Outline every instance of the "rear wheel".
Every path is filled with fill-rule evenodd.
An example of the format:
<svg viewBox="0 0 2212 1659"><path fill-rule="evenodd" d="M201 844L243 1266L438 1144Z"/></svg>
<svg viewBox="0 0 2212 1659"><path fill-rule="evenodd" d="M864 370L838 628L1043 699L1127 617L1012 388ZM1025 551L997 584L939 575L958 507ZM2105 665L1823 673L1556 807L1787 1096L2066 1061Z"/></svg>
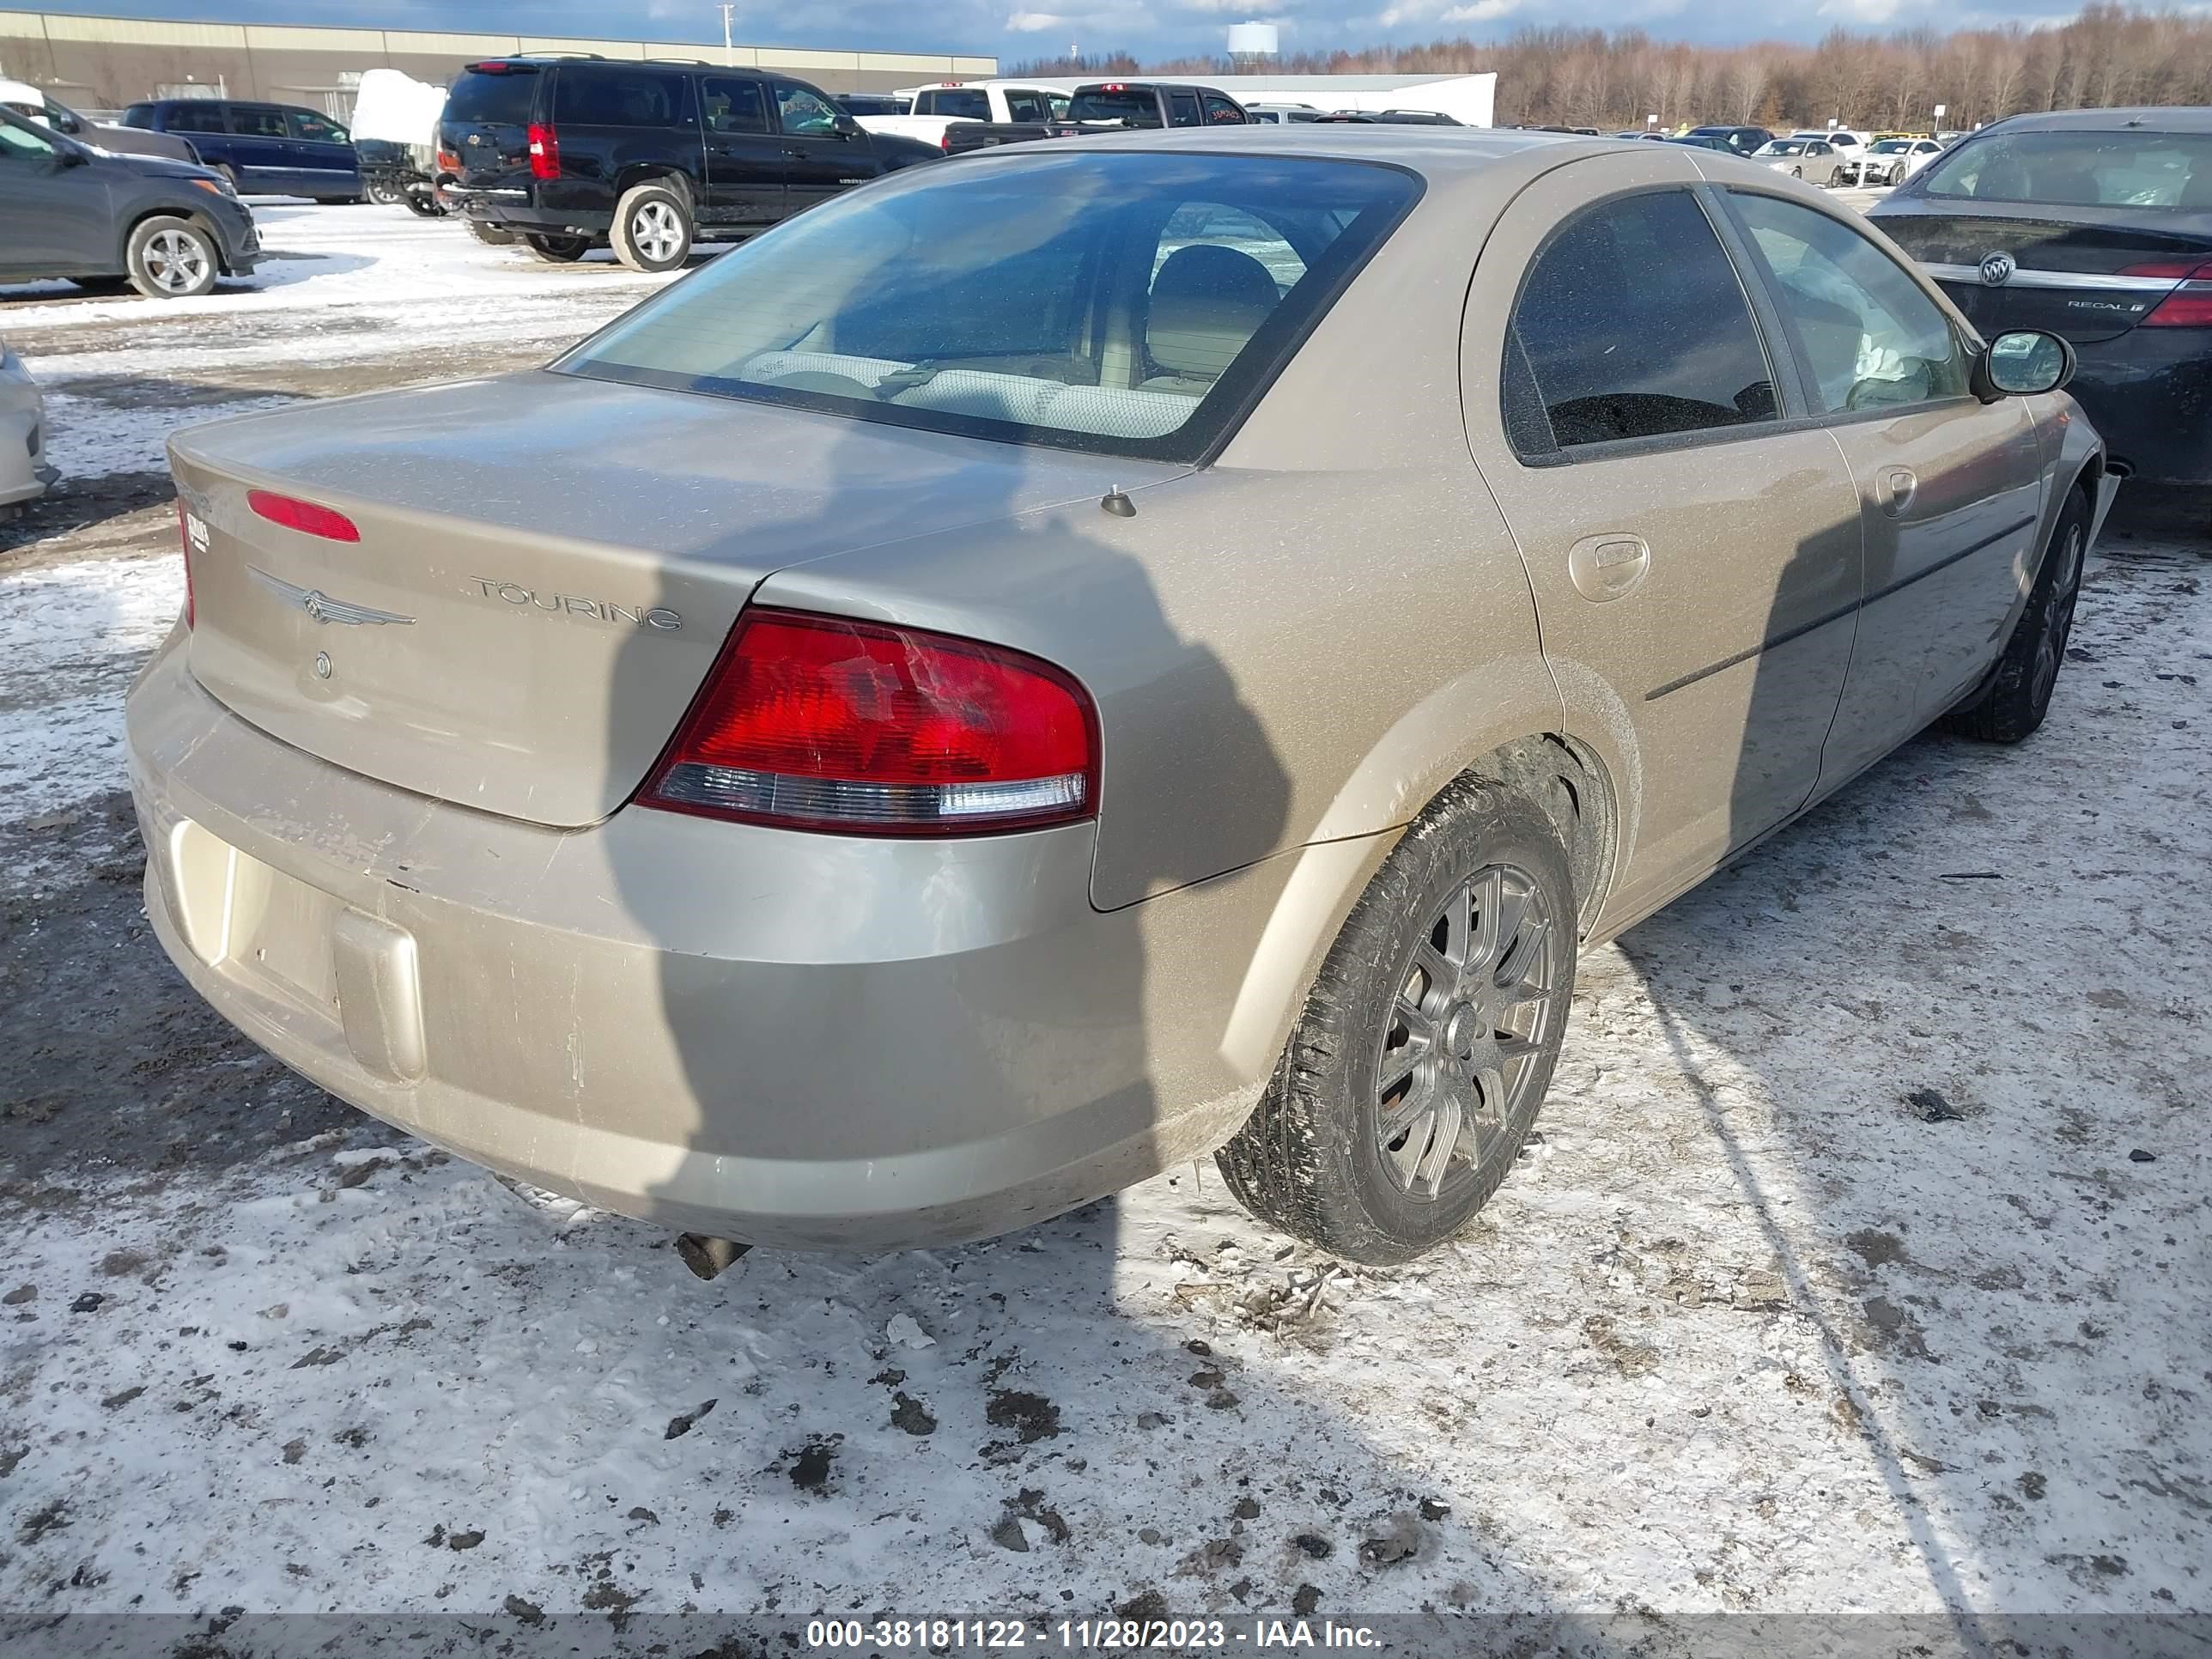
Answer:
<svg viewBox="0 0 2212 1659"><path fill-rule="evenodd" d="M483 220L470 218L465 221L471 235L479 242L488 246L504 246L512 245L516 240L515 233Z"/></svg>
<svg viewBox="0 0 2212 1659"><path fill-rule="evenodd" d="M635 185L624 192L617 204L611 234L612 247L622 262L640 272L661 273L679 268L689 256L696 233L690 206L679 194L665 185L648 183Z"/></svg>
<svg viewBox="0 0 2212 1659"><path fill-rule="evenodd" d="M441 204L427 191L407 191L402 193L403 203L410 211L418 216L431 218L444 216L448 210Z"/></svg>
<svg viewBox="0 0 2212 1659"><path fill-rule="evenodd" d="M376 204L388 206L402 205L406 199L406 193L397 185L384 179L372 179L366 183L365 190L369 201Z"/></svg>
<svg viewBox="0 0 2212 1659"><path fill-rule="evenodd" d="M591 246L590 238L526 234L520 240L538 258L549 263L565 264L580 260Z"/></svg>
<svg viewBox="0 0 2212 1659"><path fill-rule="evenodd" d="M1407 1261L1456 1234L1492 1195L1513 1164L1545 1096L1565 1034L1576 964L1577 913L1567 854L1549 816L1526 798L1496 782L1464 777L1442 792L1399 842L1352 910L1323 965L1260 1106L1216 1158L1232 1191L1255 1214L1344 1258L1377 1265Z"/></svg>
<svg viewBox="0 0 2212 1659"><path fill-rule="evenodd" d="M158 298L198 297L211 291L220 273L220 258L210 234L182 218L158 216L146 220L133 229L125 248L131 284L143 295Z"/></svg>
<svg viewBox="0 0 2212 1659"><path fill-rule="evenodd" d="M2006 645L1993 680L1977 700L1945 717L1946 728L1977 739L2008 744L2021 742L2043 724L2069 637L2087 552L2091 509L2087 495L2079 489L2071 493L2055 527L2044 565L2027 605Z"/></svg>

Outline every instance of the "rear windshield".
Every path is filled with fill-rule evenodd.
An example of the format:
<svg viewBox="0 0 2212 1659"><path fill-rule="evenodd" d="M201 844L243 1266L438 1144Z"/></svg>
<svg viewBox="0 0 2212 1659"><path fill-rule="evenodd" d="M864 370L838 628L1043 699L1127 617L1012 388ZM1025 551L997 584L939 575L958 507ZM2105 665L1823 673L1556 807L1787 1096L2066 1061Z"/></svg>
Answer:
<svg viewBox="0 0 2212 1659"><path fill-rule="evenodd" d="M1092 152L915 172L813 210L720 257L583 343L554 367L571 374L805 408L965 435L1172 460L1197 459L1238 416L1419 194L1419 179L1395 167L1316 159Z"/></svg>
<svg viewBox="0 0 2212 1659"><path fill-rule="evenodd" d="M540 78L536 70L516 71L487 72L465 70L451 85L442 118L446 121L495 125L526 125L531 122L533 100Z"/></svg>
<svg viewBox="0 0 2212 1659"><path fill-rule="evenodd" d="M1067 118L1073 121L1118 121L1133 127L1159 128L1164 125L1157 96L1150 92L1079 92L1071 100Z"/></svg>
<svg viewBox="0 0 2212 1659"><path fill-rule="evenodd" d="M918 99L919 113L942 117L988 120L990 112L988 97L984 92L968 89L939 89L922 93Z"/></svg>
<svg viewBox="0 0 2212 1659"><path fill-rule="evenodd" d="M1930 164L1923 173L1926 193L1933 197L2059 205L2212 210L2212 135L2122 131L2073 131L1996 133L1966 143Z"/></svg>

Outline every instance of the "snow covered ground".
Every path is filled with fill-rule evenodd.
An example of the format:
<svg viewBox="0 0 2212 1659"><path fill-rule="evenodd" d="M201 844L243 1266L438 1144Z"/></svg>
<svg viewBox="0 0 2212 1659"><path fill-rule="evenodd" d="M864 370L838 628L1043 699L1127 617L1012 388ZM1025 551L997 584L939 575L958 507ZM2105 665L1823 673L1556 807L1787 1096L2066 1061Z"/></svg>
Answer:
<svg viewBox="0 0 2212 1659"><path fill-rule="evenodd" d="M1039 1615L1581 1612L1612 1618L1580 1651L1712 1651L1714 1613L1928 1614L1899 1644L1939 1650L1955 1613L2203 1614L2212 1610L2212 1262L2204 1126L2211 905L2212 539L2140 518L2094 561L2050 726L2016 751L1923 738L1755 854L1583 964L1572 1030L1537 1144L1468 1237L1407 1269L1347 1270L1254 1224L1203 1168L989 1245L858 1261L756 1253L710 1285L693 1281L655 1229L515 1189L332 1104L203 1015L143 934L114 699L178 601L166 502L117 499L81 524L66 489L0 566L0 1613L456 1613L500 1641L580 1613L614 1637L648 1614L950 1611ZM270 211L279 284L172 309L0 295L0 327L65 402L55 458L75 481L144 472L164 410L391 383L544 355L648 289L625 272L537 266L440 226L365 209ZM167 401L117 399L121 380L167 384Z"/></svg>

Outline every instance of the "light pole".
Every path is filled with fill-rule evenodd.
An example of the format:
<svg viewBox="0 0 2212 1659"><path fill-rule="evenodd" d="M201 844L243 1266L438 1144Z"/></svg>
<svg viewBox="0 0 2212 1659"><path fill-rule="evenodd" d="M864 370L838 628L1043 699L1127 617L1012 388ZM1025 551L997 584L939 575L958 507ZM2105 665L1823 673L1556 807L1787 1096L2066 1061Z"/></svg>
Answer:
<svg viewBox="0 0 2212 1659"><path fill-rule="evenodd" d="M726 65L732 61L733 53L732 33L732 21L735 5L732 0L727 0L719 5L723 27Z"/></svg>

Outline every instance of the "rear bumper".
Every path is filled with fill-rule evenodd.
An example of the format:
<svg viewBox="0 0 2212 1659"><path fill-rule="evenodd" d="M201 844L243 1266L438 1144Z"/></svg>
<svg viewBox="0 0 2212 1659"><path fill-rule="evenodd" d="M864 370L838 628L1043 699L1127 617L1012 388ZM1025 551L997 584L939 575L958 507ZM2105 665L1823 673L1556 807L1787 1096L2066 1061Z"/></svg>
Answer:
<svg viewBox="0 0 2212 1659"><path fill-rule="evenodd" d="M219 706L190 677L181 629L149 665L128 702L131 782L149 854L145 902L157 938L194 988L252 1039L336 1096L474 1162L601 1206L686 1229L787 1248L868 1249L959 1242L1006 1232L1114 1191L1221 1144L1257 1099L1268 1059L1236 1066L1221 1054L1243 975L1295 859L1280 860L1107 915L1089 906L1091 826L937 843L806 836L629 809L587 830L555 831L425 799L336 768L270 738Z"/></svg>
<svg viewBox="0 0 2212 1659"><path fill-rule="evenodd" d="M519 232L529 234L605 235L611 229L614 216L611 211L541 208L532 204L526 191L475 190L449 185L441 188L442 199L468 217Z"/></svg>

